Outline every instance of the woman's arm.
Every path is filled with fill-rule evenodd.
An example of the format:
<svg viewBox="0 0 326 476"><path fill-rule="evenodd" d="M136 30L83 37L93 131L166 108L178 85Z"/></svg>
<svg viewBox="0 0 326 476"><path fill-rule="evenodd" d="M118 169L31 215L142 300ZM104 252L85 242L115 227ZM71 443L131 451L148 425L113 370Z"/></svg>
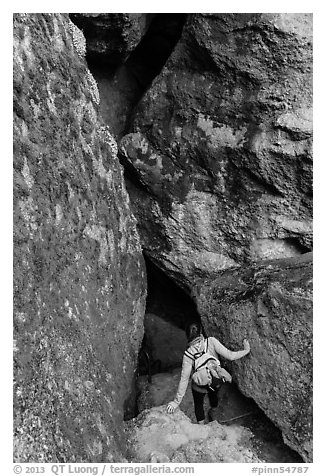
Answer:
<svg viewBox="0 0 326 476"><path fill-rule="evenodd" d="M232 351L228 349L215 338L213 336L211 339L214 346L214 351L219 355L220 355L228 360L232 360L231 361L240 359L246 355L250 352L250 345L248 341L249 340L244 339L243 341L244 349L239 351Z"/></svg>
<svg viewBox="0 0 326 476"><path fill-rule="evenodd" d="M192 367L192 360L184 354L183 361L181 375L179 384L175 399L167 405L167 409L168 413L173 413L180 404L182 400L187 389L188 384L191 373Z"/></svg>

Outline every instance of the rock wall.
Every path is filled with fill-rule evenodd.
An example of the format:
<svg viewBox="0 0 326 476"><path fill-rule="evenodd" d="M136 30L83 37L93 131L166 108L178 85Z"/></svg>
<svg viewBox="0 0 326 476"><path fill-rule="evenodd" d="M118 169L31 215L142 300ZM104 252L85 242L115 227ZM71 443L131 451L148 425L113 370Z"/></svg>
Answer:
<svg viewBox="0 0 326 476"><path fill-rule="evenodd" d="M312 14L239 14L190 14L184 27L181 38L163 69L133 112L130 131L120 142L121 156L129 171L128 187L134 212L138 220L142 243L147 254L157 264L186 288L197 278L213 271L260 260L296 256L312 249Z"/></svg>
<svg viewBox="0 0 326 476"><path fill-rule="evenodd" d="M290 447L299 452L305 461L312 462L312 345L312 254L308 253L302 257L283 260L266 261L244 269L239 268L222 272L215 279L199 284L197 294L198 305L207 333L220 339L223 344L233 350L241 350L243 338L247 338L251 345L251 353L244 358L229 364L229 368L239 388L244 394L253 398L263 411L282 431L284 440Z"/></svg>
<svg viewBox="0 0 326 476"><path fill-rule="evenodd" d="M129 198L124 185L122 169L117 159L117 146L108 129L98 118L99 97L96 82L85 65L85 38L65 14L15 14L14 19L14 339L14 460L21 462L81 462L122 461L125 448L122 426L124 408L134 375L138 351L143 334L143 319L146 293L145 270L135 219L130 210Z"/></svg>

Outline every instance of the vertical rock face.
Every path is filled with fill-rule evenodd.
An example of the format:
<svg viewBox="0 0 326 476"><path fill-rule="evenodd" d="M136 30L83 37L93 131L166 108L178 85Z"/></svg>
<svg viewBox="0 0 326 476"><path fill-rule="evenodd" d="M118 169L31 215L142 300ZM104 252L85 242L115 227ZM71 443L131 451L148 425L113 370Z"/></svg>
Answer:
<svg viewBox="0 0 326 476"><path fill-rule="evenodd" d="M312 118L312 16L308 14L195 14L189 16L180 40L161 73L138 105L129 134L125 135L120 144L122 156L129 170L130 182L128 186L145 250L156 263L186 287L197 277L216 270L263 259L290 257L312 249L312 156L311 152Z"/></svg>
<svg viewBox="0 0 326 476"><path fill-rule="evenodd" d="M251 345L251 353L244 358L233 362L230 369L240 390L246 395L254 399L265 413L282 431L284 440L288 445L301 454L305 461L312 462L312 266L312 257L310 252L301 257L284 260L267 261L258 265L244 269L226 270L213 280L199 285L198 291L198 306L208 333L217 336L229 349L238 350L242 347L242 339L247 338Z"/></svg>
<svg viewBox="0 0 326 476"><path fill-rule="evenodd" d="M143 319L145 303L145 270L134 217L130 211L128 196L125 189L121 167L116 157L117 147L107 128L98 119L98 90L82 56L85 52L85 38L66 15L48 14L17 14L14 18L14 284L15 382L14 393L15 461L27 462L58 461L121 461L124 442L121 427L125 403L134 373L138 351L143 332Z"/></svg>

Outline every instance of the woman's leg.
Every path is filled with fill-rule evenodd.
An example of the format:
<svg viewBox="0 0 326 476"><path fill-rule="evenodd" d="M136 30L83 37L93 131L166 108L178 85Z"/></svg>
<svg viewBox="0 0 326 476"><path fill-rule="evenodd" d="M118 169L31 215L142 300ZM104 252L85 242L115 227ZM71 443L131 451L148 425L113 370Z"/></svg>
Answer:
<svg viewBox="0 0 326 476"><path fill-rule="evenodd" d="M213 390L209 389L208 392L208 396L211 409L212 408L216 408L218 405L218 390L220 389Z"/></svg>
<svg viewBox="0 0 326 476"><path fill-rule="evenodd" d="M194 406L196 418L198 423L203 424L205 419L204 406L204 401L205 393L198 392L192 388L192 393L194 402Z"/></svg>
<svg viewBox="0 0 326 476"><path fill-rule="evenodd" d="M210 421L217 419L217 410L219 398L219 392L221 387L222 386L218 387L214 390L210 389L208 391L208 395L210 406L211 407L208 412L208 417Z"/></svg>

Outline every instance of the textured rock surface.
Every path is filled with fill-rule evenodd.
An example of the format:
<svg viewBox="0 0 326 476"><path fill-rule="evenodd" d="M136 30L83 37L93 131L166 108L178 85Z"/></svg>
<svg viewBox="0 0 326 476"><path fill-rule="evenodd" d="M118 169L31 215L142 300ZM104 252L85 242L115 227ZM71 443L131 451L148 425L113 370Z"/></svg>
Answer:
<svg viewBox="0 0 326 476"><path fill-rule="evenodd" d="M146 313L144 321L144 329L147 340L147 345L151 348L153 359L160 361L162 370L167 368L174 367L181 365L184 351L187 346L187 341L185 332L154 314Z"/></svg>
<svg viewBox="0 0 326 476"><path fill-rule="evenodd" d="M166 406L163 406L144 411L134 420L129 423L130 439L132 447L130 455L132 462L173 462L177 463L230 462L261 462L256 453L250 446L250 440L253 434L248 430L241 427L224 427L215 421L207 425L193 424L185 414L179 409L172 415L166 414Z"/></svg>
<svg viewBox="0 0 326 476"><path fill-rule="evenodd" d="M73 21L83 32L87 40L87 56L89 60L103 63L107 66L115 66L122 63L139 42L146 30L148 21L151 19L151 14L131 13L74 13L69 15Z"/></svg>
<svg viewBox="0 0 326 476"><path fill-rule="evenodd" d="M305 461L312 461L312 277L312 254L308 253L302 257L283 260L267 261L255 266L221 272L219 277L199 287L198 294L198 306L208 334L217 336L228 348L237 349L243 338L247 338L251 345L251 353L243 359L232 362L231 370L235 381L242 392L253 399L266 414L282 431L284 440L288 445L301 454Z"/></svg>
<svg viewBox="0 0 326 476"><path fill-rule="evenodd" d="M224 384L220 390L218 396L218 406L212 415L213 419L227 426L240 427L244 427L250 430L253 434L250 440L250 448L254 448L259 458L263 461L271 463L281 463L302 462L300 456L283 443L281 432L276 428L257 406L254 401L243 396L234 384ZM154 375L152 379L152 383L149 383L145 377L140 377L137 381L139 391L138 404L138 409L140 413L153 407L157 407L165 404L173 399L177 390L181 370L180 368L168 373L162 373ZM196 423L193 400L191 392L191 386L189 385L180 406L180 410L190 419L192 423ZM209 419L209 404L207 396L204 401L204 406L207 422Z"/></svg>
<svg viewBox="0 0 326 476"><path fill-rule="evenodd" d="M15 462L121 461L126 449L121 420L130 409L129 398L142 333L145 302L145 268L114 139L99 119L100 114L118 136L131 121L130 133L121 140L120 151L144 249L153 262L196 298L208 332L217 336L229 347L237 349L244 336L252 342L252 355L232 365L232 373L243 394L251 396L282 431L285 441L308 461L312 461L311 336L311 264L307 256L301 260L260 263L260 259L291 257L311 249L312 230L311 93L311 14L191 14L184 29L182 16L171 19L171 31L159 22L134 56L129 54L146 30L143 14L117 14L87 15L100 34L91 46L94 61L108 63L108 77L99 73L101 96L85 62L86 40L65 15L25 14L14 16L14 283L15 381L14 394ZM173 421L160 408L142 414L134 423L135 461L257 461L247 443L251 436L246 430L228 434L216 422L206 430L198 429L179 412ZM173 54L137 108L133 110L183 30L182 37ZM219 270L258 261L253 267L234 268L222 274ZM171 380L159 382L162 399ZM178 311L177 326L183 327L184 315ZM158 389L148 396L156 403ZM154 48L166 51L158 58ZM169 305L161 313L171 315ZM173 381L177 387L178 375L173 373ZM190 413L189 396L184 402Z"/></svg>
<svg viewBox="0 0 326 476"><path fill-rule="evenodd" d="M24 462L44 462L121 461L125 442L121 430L125 403L134 373L138 351L143 332L143 319L145 303L145 270L134 218L130 211L128 197L124 186L122 170L116 155L117 146L107 129L98 119L98 90L82 56L85 51L85 40L66 15L48 14L19 14L14 17L14 317L15 350L14 371L14 460Z"/></svg>
<svg viewBox="0 0 326 476"><path fill-rule="evenodd" d="M180 36L186 16L185 14L176 14L163 13L159 14L98 14L75 14L70 16L83 30L87 39L87 56L92 72L98 83L101 99L101 113L105 122L109 124L113 133L120 138L127 132L130 117L134 108L155 77L159 74Z"/></svg>
<svg viewBox="0 0 326 476"><path fill-rule="evenodd" d="M312 249L312 159L311 155L312 113L312 14L195 14L189 16L180 40L167 63L137 107L130 133L124 136L120 144L121 153L129 171L128 189L132 197L133 208L138 219L142 242L147 253L158 265L186 287L198 276L252 261L295 256Z"/></svg>

